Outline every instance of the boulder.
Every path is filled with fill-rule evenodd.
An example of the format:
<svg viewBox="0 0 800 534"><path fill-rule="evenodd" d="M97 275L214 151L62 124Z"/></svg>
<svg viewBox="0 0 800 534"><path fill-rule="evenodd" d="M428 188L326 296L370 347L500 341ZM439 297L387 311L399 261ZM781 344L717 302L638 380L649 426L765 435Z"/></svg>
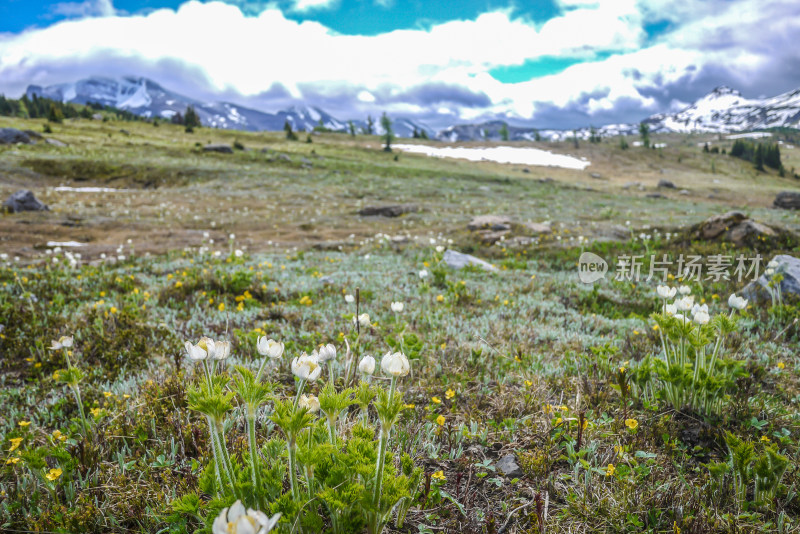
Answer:
<svg viewBox="0 0 800 534"><path fill-rule="evenodd" d="M500 230L496 231L492 230L484 230L479 232L480 237L481 241L485 244L493 244L499 241L511 232L507 229L505 230Z"/></svg>
<svg viewBox="0 0 800 534"><path fill-rule="evenodd" d="M34 142L28 134L20 130L12 128L0 128L0 144L15 144L20 143L27 144L31 144Z"/></svg>
<svg viewBox="0 0 800 534"><path fill-rule="evenodd" d="M45 211L49 210L48 206L39 201L30 190L20 190L10 195L10 196L3 204L3 208L13 213L28 211Z"/></svg>
<svg viewBox="0 0 800 534"><path fill-rule="evenodd" d="M514 454L509 454L502 457L495 465L498 470L508 478L518 478L523 476L523 472L517 463Z"/></svg>
<svg viewBox="0 0 800 534"><path fill-rule="evenodd" d="M444 254L443 260L450 268L459 269L469 266L476 266L487 271L497 271L496 267L485 261L470 255L461 253L450 249L447 249Z"/></svg>
<svg viewBox="0 0 800 534"><path fill-rule="evenodd" d="M779 192L773 203L774 207L785 209L796 209L800 210L800 192L789 191Z"/></svg>
<svg viewBox="0 0 800 534"><path fill-rule="evenodd" d="M470 231L482 230L487 229L495 231L510 230L512 219L507 216L489 215L475 216L468 224L467 227Z"/></svg>
<svg viewBox="0 0 800 534"><path fill-rule="evenodd" d="M404 204L400 205L374 206L368 206L363 208L359 211L359 215L364 216L398 217L404 214L420 211L419 210L418 206L411 204Z"/></svg>
<svg viewBox="0 0 800 534"><path fill-rule="evenodd" d="M781 293L784 295L791 294L800 297L800 259L787 255L777 255L769 262L776 264L773 275L763 274L756 280L748 284L742 291L743 296L753 302L757 302L771 299L767 288L770 281L776 274L780 274L784 277L780 284Z"/></svg>
<svg viewBox="0 0 800 534"><path fill-rule="evenodd" d="M232 154L233 150L231 146L226 144L208 144L202 149L206 152L215 152L219 153Z"/></svg>
<svg viewBox="0 0 800 534"><path fill-rule="evenodd" d="M712 239L717 237L724 232L728 231L731 227L736 225L748 218L743 213L736 211L731 211L724 214L712 216L703 223L700 228L700 236L704 239Z"/></svg>
<svg viewBox="0 0 800 534"><path fill-rule="evenodd" d="M721 215L713 216L693 228L696 237L701 239L708 240L718 239L732 242L737 245L755 243L760 240L776 237L778 233L772 228L762 223L749 219L742 212L732 211Z"/></svg>
<svg viewBox="0 0 800 534"><path fill-rule="evenodd" d="M658 181L657 187L660 188L676 189L676 187L674 183L668 180L662 179Z"/></svg>

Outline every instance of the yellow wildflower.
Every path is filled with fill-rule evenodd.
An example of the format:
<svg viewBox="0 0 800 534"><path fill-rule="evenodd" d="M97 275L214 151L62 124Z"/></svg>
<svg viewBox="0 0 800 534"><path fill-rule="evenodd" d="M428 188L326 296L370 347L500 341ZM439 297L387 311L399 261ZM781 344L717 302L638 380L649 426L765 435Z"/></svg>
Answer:
<svg viewBox="0 0 800 534"><path fill-rule="evenodd" d="M440 471L437 471L431 475L431 479L442 481L443 481L447 478L444 475L442 470L438 470Z"/></svg>
<svg viewBox="0 0 800 534"><path fill-rule="evenodd" d="M13 458L9 458L6 462L6 465L13 465L20 461L20 458L18 457L11 457Z"/></svg>
<svg viewBox="0 0 800 534"><path fill-rule="evenodd" d="M608 466L606 472L606 476L613 476L616 470L614 464L608 464Z"/></svg>
<svg viewBox="0 0 800 534"><path fill-rule="evenodd" d="M54 469L50 469L50 470L47 475L45 475L47 479L51 481L55 481L57 479L62 475L62 471L59 467Z"/></svg>
<svg viewBox="0 0 800 534"><path fill-rule="evenodd" d="M453 389L448 389L445 394L445 395L447 399L451 399L456 395Z"/></svg>
<svg viewBox="0 0 800 534"><path fill-rule="evenodd" d="M29 426L31 423L28 421L19 421L18 424L19 426L24 428Z"/></svg>
<svg viewBox="0 0 800 534"><path fill-rule="evenodd" d="M11 448L7 450L9 451L7 452L12 452L17 449L20 445L23 439L24 438L11 438L10 440L11 444Z"/></svg>
<svg viewBox="0 0 800 534"><path fill-rule="evenodd" d="M431 400L433 400L431 401L437 404L439 404L441 403L441 399L439 397L435 396L433 396Z"/></svg>
<svg viewBox="0 0 800 534"><path fill-rule="evenodd" d="M221 312L225 310L225 305L224 303L220 303L218 307L218 310Z"/></svg>
<svg viewBox="0 0 800 534"><path fill-rule="evenodd" d="M439 302L443 302L444 300L444 296L440 294L436 297L436 301Z"/></svg>
<svg viewBox="0 0 800 534"><path fill-rule="evenodd" d="M445 417L443 415L439 415L436 420L436 423L441 426L444 425L445 421Z"/></svg>
<svg viewBox="0 0 800 534"><path fill-rule="evenodd" d="M625 420L625 425L631 430L635 430L638 426L638 421L634 419L630 418Z"/></svg>

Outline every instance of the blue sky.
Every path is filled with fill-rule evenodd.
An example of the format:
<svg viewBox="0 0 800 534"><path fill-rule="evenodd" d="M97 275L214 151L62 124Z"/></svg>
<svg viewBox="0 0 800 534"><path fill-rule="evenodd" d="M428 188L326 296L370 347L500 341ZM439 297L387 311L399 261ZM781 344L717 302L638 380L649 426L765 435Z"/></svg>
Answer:
<svg viewBox="0 0 800 534"><path fill-rule="evenodd" d="M456 2L409 0L295 0L206 2L173 0L107 0L55 1L3 0L0 4L0 92L14 97L32 83L43 85L72 81L92 75L135 75L149 77L175 91L206 100L224 99L270 111L299 102L316 104L343 118L382 111L427 121L435 126L503 117L513 123L564 128L639 120L653 113L678 109L719 85L729 85L749 96L774 95L800 86L800 53L794 41L800 33L800 10L789 0L463 0Z"/></svg>

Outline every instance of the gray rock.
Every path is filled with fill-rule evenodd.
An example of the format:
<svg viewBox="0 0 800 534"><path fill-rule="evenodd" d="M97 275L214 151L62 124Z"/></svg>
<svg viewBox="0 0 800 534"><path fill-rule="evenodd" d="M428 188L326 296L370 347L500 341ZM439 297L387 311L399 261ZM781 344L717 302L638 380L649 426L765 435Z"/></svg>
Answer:
<svg viewBox="0 0 800 534"><path fill-rule="evenodd" d="M49 210L48 206L39 201L30 190L19 190L12 194L3 204L3 208L13 213L28 211L47 211Z"/></svg>
<svg viewBox="0 0 800 534"><path fill-rule="evenodd" d="M28 134L20 130L12 128L0 128L0 144L15 144L20 143L27 144L31 144L34 142Z"/></svg>
<svg viewBox="0 0 800 534"><path fill-rule="evenodd" d="M530 169L526 167L522 169L522 172L525 173L530 173Z"/></svg>
<svg viewBox="0 0 800 534"><path fill-rule="evenodd" d="M742 292L743 296L754 302L758 302L762 300L771 300L767 289L770 281L775 274L780 274L784 277L780 284L780 288L783 295L790 294L800 296L800 259L787 255L777 255L770 261L777 263L774 274L770 276L763 274L756 280L747 285Z"/></svg>
<svg viewBox="0 0 800 534"><path fill-rule="evenodd" d="M449 249L445 251L443 258L444 262L450 267L456 269L460 269L469 265L478 267L487 271L497 271L496 267L485 261L471 255L465 254Z"/></svg>
<svg viewBox="0 0 800 534"><path fill-rule="evenodd" d="M509 216L488 215L476 216L468 223L467 228L472 231L488 229L495 231L509 230L512 220Z"/></svg>
<svg viewBox="0 0 800 534"><path fill-rule="evenodd" d="M674 183L668 180L662 179L658 181L657 187L661 188L676 189L676 187Z"/></svg>
<svg viewBox="0 0 800 534"><path fill-rule="evenodd" d="M45 139L45 141L47 144L58 147L66 147L69 146L65 143L55 139L49 138Z"/></svg>
<svg viewBox="0 0 800 534"><path fill-rule="evenodd" d="M92 115L92 119L95 120L99 120L97 121L103 120L103 115L98 113Z"/></svg>
<svg viewBox="0 0 800 534"><path fill-rule="evenodd" d="M775 208L790 209L800 209L800 192L785 191L779 193L776 197L773 204Z"/></svg>
<svg viewBox="0 0 800 534"><path fill-rule="evenodd" d="M650 193L646 195L646 198L660 199L664 199L669 198L664 195L660 193Z"/></svg>
<svg viewBox="0 0 800 534"><path fill-rule="evenodd" d="M685 189L681 189L679 192L679 194L686 196L690 195L690 194L689 190Z"/></svg>
<svg viewBox="0 0 800 534"><path fill-rule="evenodd" d="M215 152L219 153L232 154L233 150L231 146L226 144L208 144L202 149L206 152Z"/></svg>
<svg viewBox="0 0 800 534"><path fill-rule="evenodd" d="M31 139L42 140L44 139L44 136L38 132L34 131L35 130L25 129L27 130L23 130L25 134L27 134Z"/></svg>
<svg viewBox="0 0 800 534"><path fill-rule="evenodd" d="M494 231L496 230L483 230L479 232L480 238L483 243L488 244L493 244L499 241L503 238L510 233L510 229Z"/></svg>
<svg viewBox="0 0 800 534"><path fill-rule="evenodd" d="M601 174L595 172L591 172L593 173L590 173L590 177L594 179L601 179L603 178Z"/></svg>
<svg viewBox="0 0 800 534"><path fill-rule="evenodd" d="M729 230L733 226L738 224L747 218L743 213L736 211L731 211L724 214L713 216L708 219L701 225L700 232L700 236L704 239L712 239L717 237L724 232Z"/></svg>
<svg viewBox="0 0 800 534"><path fill-rule="evenodd" d="M373 206L364 207L359 211L359 215L364 216L398 217L404 214L420 211L419 210L418 206L411 204L405 204L401 205Z"/></svg>
<svg viewBox="0 0 800 534"><path fill-rule="evenodd" d="M529 232L535 234L549 234L552 230L550 226L546 224L540 223L524 223L522 226Z"/></svg>
<svg viewBox="0 0 800 534"><path fill-rule="evenodd" d="M502 457L495 465L498 470L508 478L519 478L523 476L523 472L517 463L514 454L509 454Z"/></svg>
<svg viewBox="0 0 800 534"><path fill-rule="evenodd" d="M287 162L291 162L292 161L290 157L286 154L279 154L276 159Z"/></svg>
<svg viewBox="0 0 800 534"><path fill-rule="evenodd" d="M332 276L330 276L326 275L319 278L320 283L324 285L330 285L334 283L334 280Z"/></svg>

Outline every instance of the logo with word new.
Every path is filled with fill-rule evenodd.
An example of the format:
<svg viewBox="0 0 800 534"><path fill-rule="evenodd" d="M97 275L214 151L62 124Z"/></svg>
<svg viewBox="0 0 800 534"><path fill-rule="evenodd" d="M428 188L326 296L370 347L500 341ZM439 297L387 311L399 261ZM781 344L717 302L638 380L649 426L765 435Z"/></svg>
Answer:
<svg viewBox="0 0 800 534"><path fill-rule="evenodd" d="M589 252L583 252L579 259L579 279L585 284L591 284L605 277L605 276L608 271L608 264L604 259L596 254Z"/></svg>

